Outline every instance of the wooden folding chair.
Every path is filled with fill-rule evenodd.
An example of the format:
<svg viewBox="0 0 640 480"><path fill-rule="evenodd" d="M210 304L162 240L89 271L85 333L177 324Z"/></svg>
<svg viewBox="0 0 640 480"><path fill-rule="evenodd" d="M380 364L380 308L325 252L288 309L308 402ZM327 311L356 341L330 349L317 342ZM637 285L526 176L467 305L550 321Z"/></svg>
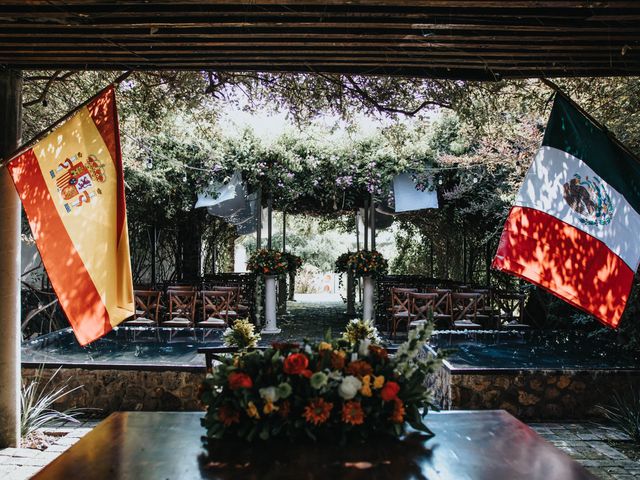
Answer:
<svg viewBox="0 0 640 480"><path fill-rule="evenodd" d="M486 327L492 326L494 317L492 293L491 289L487 288L476 288L468 290L468 293L476 293L481 295L477 303L477 312L476 316L477 322Z"/></svg>
<svg viewBox="0 0 640 480"><path fill-rule="evenodd" d="M168 319L162 323L162 327L184 327L186 328L193 327L195 308L196 292L193 290L180 290L168 289L167 293L169 306Z"/></svg>
<svg viewBox="0 0 640 480"><path fill-rule="evenodd" d="M211 286L207 291L225 291L230 293L229 310L227 313L231 320L238 318L248 318L249 309L248 306L242 305L242 289L238 286Z"/></svg>
<svg viewBox="0 0 640 480"><path fill-rule="evenodd" d="M410 305L409 294L418 291L413 288L401 288L391 287L391 305L389 309L389 315L387 323L387 331L391 331L392 335L395 336L397 329L397 325L403 322L403 321L408 323L409 315L409 307Z"/></svg>
<svg viewBox="0 0 640 480"><path fill-rule="evenodd" d="M160 302L160 292L151 290L134 290L135 313L132 319L123 323L123 325L132 326L157 327L158 325Z"/></svg>
<svg viewBox="0 0 640 480"><path fill-rule="evenodd" d="M449 328L453 323L451 297L452 291L449 289L443 289L435 288L428 293L436 293L438 297L434 305L434 320L438 328Z"/></svg>
<svg viewBox="0 0 640 480"><path fill-rule="evenodd" d="M477 322L477 309L479 300L482 298L482 294L476 293L451 293L452 311L452 328L457 329L482 329L482 325Z"/></svg>
<svg viewBox="0 0 640 480"><path fill-rule="evenodd" d="M494 292L494 296L493 296L496 312L498 328L504 327L521 329L530 328L530 325L525 324L523 321L525 295L514 292Z"/></svg>
<svg viewBox="0 0 640 480"><path fill-rule="evenodd" d="M436 303L439 297L438 293L409 293L410 307L410 314L407 329L428 323L433 317Z"/></svg>
<svg viewBox="0 0 640 480"><path fill-rule="evenodd" d="M229 324L229 313L232 307L231 300L233 296L233 292L228 290L226 291L201 291L200 294L202 302L201 308L202 320L196 323L197 327L206 329L221 328L226 328ZM208 334L205 331L203 338Z"/></svg>

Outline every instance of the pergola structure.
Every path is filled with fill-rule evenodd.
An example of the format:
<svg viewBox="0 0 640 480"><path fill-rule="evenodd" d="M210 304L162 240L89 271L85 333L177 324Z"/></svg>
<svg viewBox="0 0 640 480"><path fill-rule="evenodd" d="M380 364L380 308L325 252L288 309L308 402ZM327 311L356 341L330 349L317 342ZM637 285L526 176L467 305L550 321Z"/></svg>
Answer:
<svg viewBox="0 0 640 480"><path fill-rule="evenodd" d="M640 2L629 0L353 0L344 2L336 0L145 0L122 1L96 0L0 0L0 64L21 69L96 69L260 71L333 72L339 73L397 75L476 80L546 76L628 75L639 73Z"/></svg>
<svg viewBox="0 0 640 480"><path fill-rule="evenodd" d="M640 1L629 0L313 0L0 0L0 157L10 154L20 141L22 70L190 70L294 72L387 75L490 81L509 78L640 75ZM16 444L19 438L20 330L20 204L8 174L1 171L0 184L0 447Z"/></svg>

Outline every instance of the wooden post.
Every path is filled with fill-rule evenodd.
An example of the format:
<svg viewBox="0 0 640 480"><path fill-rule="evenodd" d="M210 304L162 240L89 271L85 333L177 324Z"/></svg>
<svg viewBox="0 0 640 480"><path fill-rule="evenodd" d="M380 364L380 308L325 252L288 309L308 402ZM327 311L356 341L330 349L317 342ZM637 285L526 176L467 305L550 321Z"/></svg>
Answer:
<svg viewBox="0 0 640 480"><path fill-rule="evenodd" d="M466 235L463 230L463 260L462 258L463 263L462 267L463 273L463 283L466 284L467 282L467 272L466 268L467 260Z"/></svg>
<svg viewBox="0 0 640 480"><path fill-rule="evenodd" d="M157 228L154 222L152 233L151 246L151 283L153 288L155 288L157 283L156 263L157 261Z"/></svg>
<svg viewBox="0 0 640 480"><path fill-rule="evenodd" d="M435 278L434 259L434 250L433 241L434 240L430 239L430 262L431 278Z"/></svg>
<svg viewBox="0 0 640 480"><path fill-rule="evenodd" d="M362 248L366 251L369 250L369 245L368 241L369 235L369 201L368 197L367 197L364 202L364 248Z"/></svg>
<svg viewBox="0 0 640 480"><path fill-rule="evenodd" d="M20 288L21 210L20 201L7 169L3 167L0 171L0 448L17 447L20 439L20 397L21 361L20 352L21 330ZM19 145L21 134L22 106L22 73L14 70L0 70L0 156L4 157L14 151Z"/></svg>
<svg viewBox="0 0 640 480"><path fill-rule="evenodd" d="M485 248L486 273L486 287L489 288L491 283L491 256L490 241L487 241Z"/></svg>
<svg viewBox="0 0 640 480"><path fill-rule="evenodd" d="M262 222L262 190L259 186L257 194L256 219L256 245L257 251L261 249Z"/></svg>
<svg viewBox="0 0 640 480"><path fill-rule="evenodd" d="M291 275L283 274L285 275L280 275L278 285L278 314L282 315L287 313L287 277ZM284 210L282 213L282 254L286 253L286 213Z"/></svg>
<svg viewBox="0 0 640 480"><path fill-rule="evenodd" d="M272 215L273 213L272 209L273 197L270 193L267 202L267 247L270 251L272 248Z"/></svg>
<svg viewBox="0 0 640 480"><path fill-rule="evenodd" d="M283 220L282 229L282 252L286 254L286 213L284 210L282 213L282 222Z"/></svg>
<svg viewBox="0 0 640 480"><path fill-rule="evenodd" d="M370 219L371 249L372 251L376 250L376 233L375 210L375 203L373 194L371 194L370 209Z"/></svg>
<svg viewBox="0 0 640 480"><path fill-rule="evenodd" d="M356 213L355 221L356 233L356 251L360 251L360 231L359 226L360 216L359 209Z"/></svg>

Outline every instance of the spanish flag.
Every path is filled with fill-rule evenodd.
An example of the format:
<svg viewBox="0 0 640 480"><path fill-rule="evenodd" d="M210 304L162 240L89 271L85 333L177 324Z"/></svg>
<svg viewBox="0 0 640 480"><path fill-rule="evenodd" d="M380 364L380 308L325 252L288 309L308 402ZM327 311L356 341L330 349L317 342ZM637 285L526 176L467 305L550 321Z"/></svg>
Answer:
<svg viewBox="0 0 640 480"><path fill-rule="evenodd" d="M133 293L124 189L124 182L114 88L111 86L100 93L44 138L9 161L8 168L20 197L39 251L55 292L80 344L84 346L104 335L134 313Z"/></svg>
<svg viewBox="0 0 640 480"><path fill-rule="evenodd" d="M617 327L628 300L634 276L640 261L640 163L563 96L557 94L541 146L526 176L506 222L492 267L513 274L541 287L576 307L593 315L608 327Z"/></svg>

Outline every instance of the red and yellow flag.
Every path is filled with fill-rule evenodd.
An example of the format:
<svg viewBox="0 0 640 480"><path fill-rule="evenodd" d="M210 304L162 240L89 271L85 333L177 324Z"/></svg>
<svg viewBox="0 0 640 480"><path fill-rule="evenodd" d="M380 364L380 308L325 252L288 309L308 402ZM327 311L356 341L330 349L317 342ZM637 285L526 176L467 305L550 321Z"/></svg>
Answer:
<svg viewBox="0 0 640 480"><path fill-rule="evenodd" d="M102 92L62 124L28 150L20 153L8 163L8 168L19 194L38 248L52 285L80 344L85 345L104 335L134 312L133 293L124 189L124 182L114 87L109 87Z"/></svg>

